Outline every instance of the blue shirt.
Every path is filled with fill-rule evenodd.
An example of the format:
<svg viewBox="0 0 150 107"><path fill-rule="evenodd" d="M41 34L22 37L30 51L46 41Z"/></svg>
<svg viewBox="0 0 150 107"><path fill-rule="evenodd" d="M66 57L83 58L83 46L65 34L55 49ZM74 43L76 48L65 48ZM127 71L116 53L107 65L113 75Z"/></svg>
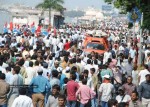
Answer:
<svg viewBox="0 0 150 107"><path fill-rule="evenodd" d="M80 73L76 72L76 80L78 83L79 79L79 74Z"/></svg>
<svg viewBox="0 0 150 107"><path fill-rule="evenodd" d="M60 79L60 86L62 87L64 83L64 78L66 78L66 75L62 73Z"/></svg>
<svg viewBox="0 0 150 107"><path fill-rule="evenodd" d="M52 91L52 87L57 84L58 85L60 85L60 80L58 78L52 77L50 80L50 87Z"/></svg>
<svg viewBox="0 0 150 107"><path fill-rule="evenodd" d="M33 92L36 93L45 93L47 89L48 91L50 88L50 84L47 78L46 78L42 76L38 75L38 76L32 79L30 84L30 88L33 84L33 86L37 86L33 88Z"/></svg>

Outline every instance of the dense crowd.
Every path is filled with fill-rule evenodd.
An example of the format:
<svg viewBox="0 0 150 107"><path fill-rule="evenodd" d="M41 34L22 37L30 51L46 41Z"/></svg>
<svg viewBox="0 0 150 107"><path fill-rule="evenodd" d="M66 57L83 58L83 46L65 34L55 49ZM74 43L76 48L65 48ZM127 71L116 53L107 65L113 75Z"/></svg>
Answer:
<svg viewBox="0 0 150 107"><path fill-rule="evenodd" d="M82 28L78 26L66 26L63 29L51 30L48 35L38 35L30 33L30 29L24 26L20 29L20 33L5 33L0 35L0 107L100 107L150 107L150 40L150 36L147 32L143 32L142 36L143 38L142 44L141 65L138 64L139 52L139 35L134 36L133 33L129 31L129 29L125 27L123 22L119 21L114 21L110 22L103 22L96 28ZM85 36L90 32L90 35L94 35L96 29L107 34L107 38L109 45L109 47L105 53L101 55L95 52L89 53L84 52L82 48Z"/></svg>

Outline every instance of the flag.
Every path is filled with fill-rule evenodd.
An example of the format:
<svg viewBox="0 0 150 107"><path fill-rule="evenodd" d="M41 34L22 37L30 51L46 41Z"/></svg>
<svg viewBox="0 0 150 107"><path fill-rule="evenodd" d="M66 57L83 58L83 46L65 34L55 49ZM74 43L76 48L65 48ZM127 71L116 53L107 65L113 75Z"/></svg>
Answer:
<svg viewBox="0 0 150 107"><path fill-rule="evenodd" d="M17 24L15 22L15 27L13 28L17 28Z"/></svg>
<svg viewBox="0 0 150 107"><path fill-rule="evenodd" d="M8 32L7 23L7 21L4 26L3 33L7 33Z"/></svg>
<svg viewBox="0 0 150 107"><path fill-rule="evenodd" d="M18 23L17 28L18 29L20 29L20 25Z"/></svg>
<svg viewBox="0 0 150 107"><path fill-rule="evenodd" d="M31 25L31 28L35 26L35 22L34 21Z"/></svg>
<svg viewBox="0 0 150 107"><path fill-rule="evenodd" d="M54 36L56 36L56 28L54 28Z"/></svg>
<svg viewBox="0 0 150 107"><path fill-rule="evenodd" d="M47 36L48 34L49 33L45 30L44 29L41 33L42 35Z"/></svg>
<svg viewBox="0 0 150 107"><path fill-rule="evenodd" d="M36 30L35 26L34 28L33 26L31 29L32 34L34 34Z"/></svg>
<svg viewBox="0 0 150 107"><path fill-rule="evenodd" d="M13 33L18 33L18 32L17 28L14 28L13 31Z"/></svg>
<svg viewBox="0 0 150 107"><path fill-rule="evenodd" d="M36 34L38 37L41 32L42 27L43 26L39 25L36 31Z"/></svg>
<svg viewBox="0 0 150 107"><path fill-rule="evenodd" d="M4 28L7 28L8 24L7 26L7 21L4 26Z"/></svg>
<svg viewBox="0 0 150 107"><path fill-rule="evenodd" d="M41 33L41 28L43 27L39 25L36 31L36 33Z"/></svg>
<svg viewBox="0 0 150 107"><path fill-rule="evenodd" d="M51 30L51 26L50 24L47 30L49 33Z"/></svg>
<svg viewBox="0 0 150 107"><path fill-rule="evenodd" d="M9 28L12 32L13 28L13 24L14 23L10 22L10 28Z"/></svg>

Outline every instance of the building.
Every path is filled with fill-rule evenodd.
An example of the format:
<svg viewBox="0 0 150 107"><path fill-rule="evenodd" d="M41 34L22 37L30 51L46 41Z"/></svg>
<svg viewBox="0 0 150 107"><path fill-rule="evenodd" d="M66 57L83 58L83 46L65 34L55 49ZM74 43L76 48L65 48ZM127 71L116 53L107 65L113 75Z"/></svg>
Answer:
<svg viewBox="0 0 150 107"><path fill-rule="evenodd" d="M85 24L89 24L92 25L90 24L94 25L98 22L102 21L104 19L104 15L103 14L99 9L95 9L91 7L89 7L89 8L85 10L85 15L81 17L78 18L80 22Z"/></svg>
<svg viewBox="0 0 150 107"><path fill-rule="evenodd" d="M18 5L14 5L7 8L7 11L9 11L12 17L12 20L10 20L14 23L13 24L19 25L17 24L22 25L26 25L24 24L32 25L34 22L34 24L36 27L40 24L39 23L43 24L43 26L48 27L49 25L49 15L48 11L44 11L44 12L40 9L38 9L16 4ZM51 13L51 26L55 27L59 27L62 23L63 25L63 22L64 18L63 13L59 12L53 10Z"/></svg>

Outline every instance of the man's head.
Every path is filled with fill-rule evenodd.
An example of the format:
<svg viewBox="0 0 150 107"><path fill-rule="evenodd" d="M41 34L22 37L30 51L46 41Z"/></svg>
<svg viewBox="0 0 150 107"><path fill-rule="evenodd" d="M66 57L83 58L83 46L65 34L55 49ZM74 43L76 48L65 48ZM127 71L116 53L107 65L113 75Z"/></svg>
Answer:
<svg viewBox="0 0 150 107"><path fill-rule="evenodd" d="M54 64L55 68L58 68L59 66L59 62L57 61L56 60Z"/></svg>
<svg viewBox="0 0 150 107"><path fill-rule="evenodd" d="M48 64L46 63L41 64L43 65L43 67L47 69L48 68Z"/></svg>
<svg viewBox="0 0 150 107"><path fill-rule="evenodd" d="M11 73L15 74L19 74L20 70L20 67L19 66L15 66L13 69L13 72Z"/></svg>
<svg viewBox="0 0 150 107"><path fill-rule="evenodd" d="M118 92L119 90L119 95L123 96L125 92L125 89L123 87L119 87Z"/></svg>
<svg viewBox="0 0 150 107"><path fill-rule="evenodd" d="M86 85L87 83L87 79L83 79L82 82L83 85Z"/></svg>
<svg viewBox="0 0 150 107"><path fill-rule="evenodd" d="M29 67L33 67L33 62L31 60L29 63Z"/></svg>
<svg viewBox="0 0 150 107"><path fill-rule="evenodd" d="M86 79L88 76L88 72L89 74L88 70L84 70L83 74Z"/></svg>
<svg viewBox="0 0 150 107"><path fill-rule="evenodd" d="M24 62L25 62L24 59L20 59L18 63L19 66L23 66Z"/></svg>
<svg viewBox="0 0 150 107"><path fill-rule="evenodd" d="M120 104L119 102L117 107L128 107L128 104L124 102L120 102Z"/></svg>
<svg viewBox="0 0 150 107"><path fill-rule="evenodd" d="M42 75L43 73L43 71L40 67L37 71L38 75Z"/></svg>
<svg viewBox="0 0 150 107"><path fill-rule="evenodd" d="M52 76L56 78L58 77L58 71L57 70L53 70L52 72Z"/></svg>
<svg viewBox="0 0 150 107"><path fill-rule="evenodd" d="M110 99L108 102L108 107L116 107L118 103L117 100L113 99Z"/></svg>
<svg viewBox="0 0 150 107"><path fill-rule="evenodd" d="M64 59L65 62L67 63L69 59L69 58L65 56Z"/></svg>
<svg viewBox="0 0 150 107"><path fill-rule="evenodd" d="M68 40L66 40L66 43L68 43Z"/></svg>
<svg viewBox="0 0 150 107"><path fill-rule="evenodd" d="M52 88L52 94L55 95L60 92L60 86L56 84L56 86L55 84Z"/></svg>
<svg viewBox="0 0 150 107"><path fill-rule="evenodd" d="M79 75L79 81L81 81L85 78L84 77L83 75Z"/></svg>
<svg viewBox="0 0 150 107"><path fill-rule="evenodd" d="M0 80L5 80L6 77L4 73L0 73Z"/></svg>
<svg viewBox="0 0 150 107"><path fill-rule="evenodd" d="M23 88L19 88L19 94L22 95L26 95L27 90L25 89L27 88L21 87Z"/></svg>
<svg viewBox="0 0 150 107"><path fill-rule="evenodd" d="M64 78L64 84L68 84L66 83L70 80L68 78Z"/></svg>
<svg viewBox="0 0 150 107"><path fill-rule="evenodd" d="M150 82L150 74L147 74L146 76L146 80L149 84Z"/></svg>
<svg viewBox="0 0 150 107"><path fill-rule="evenodd" d="M95 68L91 68L90 70L91 74L94 74L95 72Z"/></svg>
<svg viewBox="0 0 150 107"><path fill-rule="evenodd" d="M6 71L9 72L11 72L11 67L6 67Z"/></svg>
<svg viewBox="0 0 150 107"><path fill-rule="evenodd" d="M81 63L81 58L77 58L77 63Z"/></svg>
<svg viewBox="0 0 150 107"><path fill-rule="evenodd" d="M70 78L75 81L77 76L76 75L75 73L70 73Z"/></svg>
<svg viewBox="0 0 150 107"><path fill-rule="evenodd" d="M95 66L96 65L98 65L98 62L96 58L94 61Z"/></svg>
<svg viewBox="0 0 150 107"><path fill-rule="evenodd" d="M87 64L91 64L91 60L89 58L87 61Z"/></svg>
<svg viewBox="0 0 150 107"><path fill-rule="evenodd" d="M134 101L138 100L138 92L134 91L133 91L131 95L131 100Z"/></svg>
<svg viewBox="0 0 150 107"><path fill-rule="evenodd" d="M66 97L64 95L60 95L58 98L58 103L59 107L65 107L66 103Z"/></svg>
<svg viewBox="0 0 150 107"><path fill-rule="evenodd" d="M39 61L35 61L35 66L39 66Z"/></svg>
<svg viewBox="0 0 150 107"><path fill-rule="evenodd" d="M133 77L129 76L127 78L127 83L130 84L132 83L132 78Z"/></svg>
<svg viewBox="0 0 150 107"><path fill-rule="evenodd" d="M74 65L71 69L71 71L77 72L77 67L75 66Z"/></svg>
<svg viewBox="0 0 150 107"><path fill-rule="evenodd" d="M148 68L149 68L147 64L146 65L145 63L144 68L148 70Z"/></svg>

